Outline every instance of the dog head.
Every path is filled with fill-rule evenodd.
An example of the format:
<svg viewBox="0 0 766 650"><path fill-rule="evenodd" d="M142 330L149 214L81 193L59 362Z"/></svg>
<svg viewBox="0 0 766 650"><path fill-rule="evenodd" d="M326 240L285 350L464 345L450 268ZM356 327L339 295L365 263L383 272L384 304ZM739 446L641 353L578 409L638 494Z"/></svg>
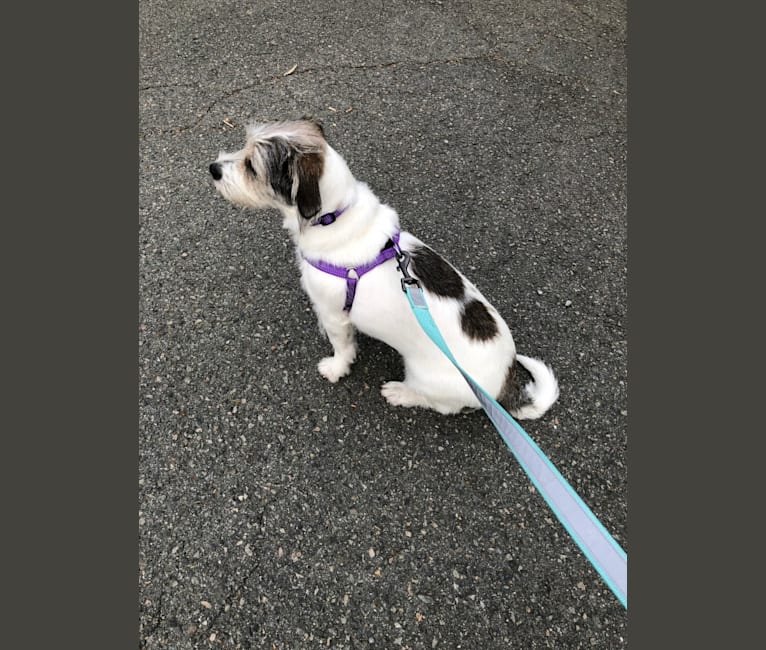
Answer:
<svg viewBox="0 0 766 650"><path fill-rule="evenodd" d="M296 212L305 221L317 215L322 208L320 181L325 170L325 163L329 147L326 142L321 124L312 118L304 118L300 120L249 125L246 130L247 136L245 146L238 151L231 153L222 152L209 167L216 188L224 198L237 205L253 208L277 208L284 212Z"/></svg>

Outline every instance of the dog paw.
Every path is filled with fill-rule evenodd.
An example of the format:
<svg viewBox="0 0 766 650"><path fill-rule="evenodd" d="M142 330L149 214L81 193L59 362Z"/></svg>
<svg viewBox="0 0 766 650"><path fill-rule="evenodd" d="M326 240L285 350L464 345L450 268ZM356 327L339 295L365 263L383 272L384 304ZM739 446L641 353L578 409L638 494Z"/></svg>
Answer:
<svg viewBox="0 0 766 650"><path fill-rule="evenodd" d="M425 405L425 398L402 382L392 381L383 384L381 388L381 394L391 405L409 407Z"/></svg>
<svg viewBox="0 0 766 650"><path fill-rule="evenodd" d="M317 366L320 374L332 383L336 383L340 378L349 374L350 372L351 364L341 358L330 356L322 359Z"/></svg>

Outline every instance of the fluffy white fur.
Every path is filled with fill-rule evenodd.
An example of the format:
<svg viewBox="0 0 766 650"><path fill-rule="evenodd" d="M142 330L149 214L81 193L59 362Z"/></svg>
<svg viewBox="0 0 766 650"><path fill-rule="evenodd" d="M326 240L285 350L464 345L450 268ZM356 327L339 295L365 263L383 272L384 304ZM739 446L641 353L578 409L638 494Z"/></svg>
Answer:
<svg viewBox="0 0 766 650"><path fill-rule="evenodd" d="M343 158L326 142L321 128L313 120L303 120L254 125L248 128L246 145L235 153L221 153L211 168L217 189L229 202L253 208L277 208L285 218L283 224L295 242L301 281L334 351L319 362L318 371L332 383L349 374L357 354L355 330L383 341L401 354L405 366L404 380L384 382L381 393L391 405L427 407L447 415L480 405L460 374L420 328L402 290L396 260L387 261L361 277L351 311L343 311L347 283L308 264L304 257L350 268L373 260L399 227L397 212L381 202L366 184L354 178ZM518 419L539 418L558 398L558 384L550 368L538 360L516 354L514 342L507 324L476 288L461 274L467 296L482 300L496 322L498 333L488 341L468 337L461 326L461 301L425 292L429 308L450 349L463 368L491 395L499 397L514 358L527 369L534 379L523 388L520 402L527 402L510 412ZM295 203L302 183L310 182L298 173L300 157L309 155L321 160L321 174L318 179L320 210L308 218ZM280 195L273 187L276 162L272 144L277 141L288 145L279 150L293 152L282 167L289 176L289 195ZM331 226L311 225L311 218L345 207L345 211ZM400 239L401 250L412 251L424 244L412 234L403 230Z"/></svg>

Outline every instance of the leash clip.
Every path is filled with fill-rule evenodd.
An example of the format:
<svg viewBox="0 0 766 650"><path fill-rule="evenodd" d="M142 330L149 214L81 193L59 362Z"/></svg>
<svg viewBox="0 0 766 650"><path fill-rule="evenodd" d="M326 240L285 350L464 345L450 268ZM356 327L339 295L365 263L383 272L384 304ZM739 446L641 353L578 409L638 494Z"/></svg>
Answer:
<svg viewBox="0 0 766 650"><path fill-rule="evenodd" d="M408 271L408 268L410 260L410 256L408 252L402 251L397 245L396 250L396 257L399 269L403 276L400 281L402 287L402 291L406 293L408 285L413 285L419 288L421 287L417 279L411 276Z"/></svg>

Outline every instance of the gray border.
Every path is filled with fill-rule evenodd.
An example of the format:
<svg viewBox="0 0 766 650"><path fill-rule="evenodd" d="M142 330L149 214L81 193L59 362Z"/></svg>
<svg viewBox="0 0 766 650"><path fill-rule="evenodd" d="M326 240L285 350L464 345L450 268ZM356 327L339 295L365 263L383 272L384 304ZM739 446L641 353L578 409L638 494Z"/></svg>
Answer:
<svg viewBox="0 0 766 650"><path fill-rule="evenodd" d="M752 511L741 513L742 478L748 476L747 459L730 455L742 451L741 441L764 428L736 422L739 408L728 405L748 383L726 358L739 356L730 349L726 329L738 327L736 340L749 341L732 299L754 274L738 272L752 259L735 221L742 215L749 219L761 208L744 206L744 182L739 156L732 151L732 144L752 142L751 126L743 123L742 114L756 107L741 96L758 76L755 60L740 56L750 37L741 31L744 24L760 24L737 12L711 11L697 3L650 8L644 3L629 3L629 265L630 480L629 501L631 548L629 570L631 581L630 640L633 647L742 647L755 638L754 609L757 602L740 596L748 571L739 570L738 559L748 557L747 520ZM726 377L737 386L730 392L713 379ZM763 292L756 284L749 300Z"/></svg>
<svg viewBox="0 0 766 650"><path fill-rule="evenodd" d="M14 5L5 16L17 43L6 38L8 73L5 79L6 131L13 143L6 150L5 180L13 180L4 198L20 205L6 209L3 247L6 277L4 373L12 388L5 390L6 494L11 496L4 527L7 547L4 582L12 610L6 612L4 643L7 647L59 647L64 644L117 648L137 646L137 435L136 329L137 153L137 6L126 5L82 7L69 5L23 8Z"/></svg>

